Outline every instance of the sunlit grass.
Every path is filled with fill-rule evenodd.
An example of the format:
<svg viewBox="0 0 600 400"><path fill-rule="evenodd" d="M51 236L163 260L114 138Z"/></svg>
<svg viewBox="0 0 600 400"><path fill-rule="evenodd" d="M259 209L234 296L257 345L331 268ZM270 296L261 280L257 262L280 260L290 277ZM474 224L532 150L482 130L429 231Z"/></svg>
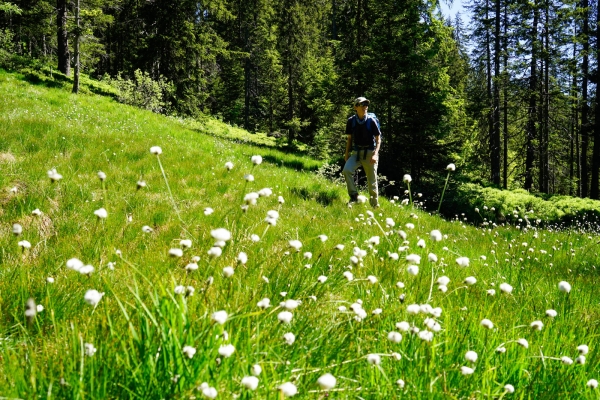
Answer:
<svg viewBox="0 0 600 400"><path fill-rule="evenodd" d="M345 190L308 172L318 162L265 147L251 147L197 132L167 118L119 105L110 99L33 86L5 73L0 74L0 267L0 394L5 397L108 398L177 398L204 397L278 398L297 389L297 398L323 398L328 387L332 398L361 398L598 398L597 392L586 385L590 379L598 379L598 233L548 232L528 225L475 228L462 221L444 221L408 205L382 200L382 208L374 211L362 204L347 208ZM66 266L72 257L95 269L87 275ZM253 206L244 201L246 194L270 188ZM29 298L44 308L27 318L26 309ZM590 348L582 365L578 347L585 344ZM63 178L52 182L47 172L54 168ZM558 289L561 280L573 286L569 294ZM437 282L442 275L449 278L444 292ZM256 389L249 377L256 373L261 368ZM103 207L108 212L105 219L93 214ZM12 233L14 223L23 227L19 237ZM222 237L215 229L226 229L232 238ZM150 154L152 146L160 146L162 155ZM416 276L407 272L410 265L419 266ZM252 163L253 155L262 155L262 164ZM484 318L493 322L492 330L481 324ZM212 248L219 239L222 254ZM464 283L469 276L477 279L475 284ZM32 248L18 246L25 239ZM98 170L107 175L101 182ZM560 357L570 357L570 366Z"/></svg>

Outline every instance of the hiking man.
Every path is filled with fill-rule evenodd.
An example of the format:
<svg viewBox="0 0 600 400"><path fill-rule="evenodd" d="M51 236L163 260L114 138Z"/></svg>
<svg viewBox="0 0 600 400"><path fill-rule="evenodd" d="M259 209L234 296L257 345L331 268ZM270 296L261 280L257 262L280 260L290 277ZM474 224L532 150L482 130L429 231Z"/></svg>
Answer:
<svg viewBox="0 0 600 400"><path fill-rule="evenodd" d="M349 118L347 122L346 129L347 140L345 154L345 165L343 170L343 174L346 180L348 193L350 197L350 202L355 202L358 196L358 192L353 177L354 173L358 167L362 165L367 177L371 206L375 208L379 207L378 198L377 167L378 165L381 133L377 117L373 114L368 112L368 108L370 101L364 97L357 97L353 103L356 114Z"/></svg>

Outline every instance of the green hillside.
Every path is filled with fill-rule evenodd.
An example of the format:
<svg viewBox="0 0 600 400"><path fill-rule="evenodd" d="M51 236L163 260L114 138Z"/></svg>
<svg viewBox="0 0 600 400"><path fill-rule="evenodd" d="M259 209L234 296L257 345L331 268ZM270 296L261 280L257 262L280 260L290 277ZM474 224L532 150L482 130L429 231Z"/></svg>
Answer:
<svg viewBox="0 0 600 400"><path fill-rule="evenodd" d="M213 119L194 124L120 105L110 98L89 94L73 95L67 90L30 84L21 76L0 71L0 396L8 398L117 398L158 399L171 398L276 399L295 394L294 398L526 398L537 399L598 398L599 360L598 233L549 232L527 224L536 218L522 219L517 225L474 227L464 220L445 221L397 201L385 201L374 213L365 203L347 207L345 188L315 174L320 163L303 156L281 152L264 141L262 146L241 143L247 135ZM150 153L158 145L161 154Z"/></svg>

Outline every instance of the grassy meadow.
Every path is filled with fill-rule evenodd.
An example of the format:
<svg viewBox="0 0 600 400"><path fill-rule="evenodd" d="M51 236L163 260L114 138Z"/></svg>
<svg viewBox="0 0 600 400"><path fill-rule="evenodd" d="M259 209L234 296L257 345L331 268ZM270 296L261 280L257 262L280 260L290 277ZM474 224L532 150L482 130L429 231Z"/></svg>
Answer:
<svg viewBox="0 0 600 400"><path fill-rule="evenodd" d="M597 399L600 361L598 343L600 315L598 232L537 229L535 210L520 210L513 225L480 224L490 210L481 209L481 221L445 221L397 200L383 200L376 211L364 203L347 207L345 188L317 176L318 162L302 156L281 152L267 143L252 146L237 129L234 140L225 139L233 128L209 118L201 127L118 104L110 98L89 94L72 95L69 90L29 84L21 76L0 71L0 386L0 398L118 399L279 399L290 396L304 399L485 398L552 399Z"/></svg>

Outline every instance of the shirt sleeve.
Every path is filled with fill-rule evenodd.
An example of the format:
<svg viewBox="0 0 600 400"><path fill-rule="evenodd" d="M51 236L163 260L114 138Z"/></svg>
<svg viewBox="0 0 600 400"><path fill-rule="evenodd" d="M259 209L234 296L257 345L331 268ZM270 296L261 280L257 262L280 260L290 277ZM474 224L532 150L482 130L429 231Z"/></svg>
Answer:
<svg viewBox="0 0 600 400"><path fill-rule="evenodd" d="M354 117L352 117L347 120L345 135L352 135L352 121Z"/></svg>
<svg viewBox="0 0 600 400"><path fill-rule="evenodd" d="M380 136L381 134L380 128L379 127L377 123L373 120L372 123L374 128L373 131L374 136Z"/></svg>

